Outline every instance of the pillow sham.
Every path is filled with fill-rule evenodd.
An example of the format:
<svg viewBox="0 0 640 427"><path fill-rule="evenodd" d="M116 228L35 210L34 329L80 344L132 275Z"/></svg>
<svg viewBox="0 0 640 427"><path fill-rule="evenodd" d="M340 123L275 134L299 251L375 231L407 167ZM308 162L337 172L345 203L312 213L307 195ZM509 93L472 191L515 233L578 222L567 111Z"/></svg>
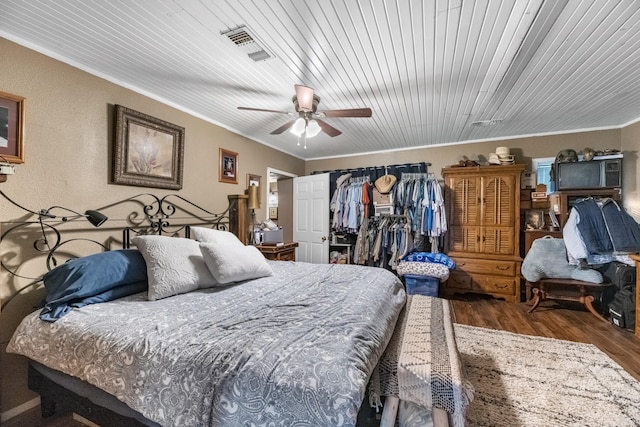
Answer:
<svg viewBox="0 0 640 427"><path fill-rule="evenodd" d="M441 253L421 252L414 252L407 255L403 258L404 261L417 262L429 262L442 264L446 266L450 269L455 269L456 265L454 261L445 254Z"/></svg>
<svg viewBox="0 0 640 427"><path fill-rule="evenodd" d="M53 269L44 275L43 280L47 294L44 307L41 311L40 318L45 321L54 322L70 312L72 308L94 303L107 301L143 291L146 287L147 277L146 263L142 255L138 250L128 249L126 250L116 250L99 253L71 260ZM109 291L131 284L138 285L121 289L115 293ZM101 299L91 299L97 295L102 295Z"/></svg>
<svg viewBox="0 0 640 427"><path fill-rule="evenodd" d="M190 239L174 237L150 235L148 236L137 236L132 239L132 243L137 246L146 262L149 286L148 295L149 300L159 300L167 297L192 291L202 287L216 286L217 282L209 271L201 253L198 242Z"/></svg>
<svg viewBox="0 0 640 427"><path fill-rule="evenodd" d="M226 231L207 228L201 227L192 227L191 230L195 239L200 242L207 243L213 243L222 245L226 245L245 246L233 233Z"/></svg>
<svg viewBox="0 0 640 427"><path fill-rule="evenodd" d="M233 245L223 245L212 243L200 243L200 249L207 267L218 283L225 284L269 276L273 275L273 270L261 252L255 246Z"/></svg>
<svg viewBox="0 0 640 427"><path fill-rule="evenodd" d="M400 261L397 266L396 271L398 275L402 276L407 274L412 275L416 275L427 276L437 278L442 282L448 279L450 272L448 267L444 264L433 262Z"/></svg>
<svg viewBox="0 0 640 427"><path fill-rule="evenodd" d="M72 307L77 308L83 307L87 305L110 301L130 295L142 292L148 290L148 282L146 280L128 284L122 285L108 290L93 296L90 296L80 301L75 301L68 304Z"/></svg>

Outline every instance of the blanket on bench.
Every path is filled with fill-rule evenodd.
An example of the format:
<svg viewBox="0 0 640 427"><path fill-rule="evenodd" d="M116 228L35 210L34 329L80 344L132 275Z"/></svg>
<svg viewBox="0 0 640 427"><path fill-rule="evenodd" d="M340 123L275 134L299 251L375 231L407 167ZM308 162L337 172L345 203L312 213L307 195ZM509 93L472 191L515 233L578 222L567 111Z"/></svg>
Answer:
<svg viewBox="0 0 640 427"><path fill-rule="evenodd" d="M434 407L442 409L449 413L454 426L464 426L466 409L473 399L473 387L467 380L456 344L450 303L443 299L419 295L408 295L406 305L398 320L394 334L387 348L373 374L370 386L370 403L374 406L381 405L381 396L394 396L428 409Z"/></svg>

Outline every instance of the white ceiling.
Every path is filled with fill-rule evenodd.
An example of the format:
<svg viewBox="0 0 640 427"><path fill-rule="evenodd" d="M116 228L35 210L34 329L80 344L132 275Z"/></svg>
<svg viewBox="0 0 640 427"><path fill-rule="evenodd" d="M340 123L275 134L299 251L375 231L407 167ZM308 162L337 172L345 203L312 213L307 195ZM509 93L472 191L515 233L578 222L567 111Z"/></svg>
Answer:
<svg viewBox="0 0 640 427"><path fill-rule="evenodd" d="M1 0L0 5L0 35L11 40L176 107L262 143L306 159L506 137L624 126L640 118L640 1L630 0L490 0L394 0L110 0ZM289 132L274 136L269 133L292 118L283 114L237 110L241 106L293 112L294 83L310 86L321 99L318 110L371 107L373 118L329 118L325 121L344 133L334 138L322 134L308 141L308 149L296 146L297 138ZM247 48L238 47L220 32L243 25L272 57L258 63L249 58ZM494 126L472 126L472 121L501 120Z"/></svg>

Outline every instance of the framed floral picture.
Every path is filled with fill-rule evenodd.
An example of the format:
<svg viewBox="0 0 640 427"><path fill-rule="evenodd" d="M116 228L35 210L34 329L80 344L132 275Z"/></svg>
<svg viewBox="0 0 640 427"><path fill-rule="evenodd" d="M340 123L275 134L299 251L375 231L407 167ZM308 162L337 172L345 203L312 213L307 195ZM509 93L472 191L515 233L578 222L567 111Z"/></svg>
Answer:
<svg viewBox="0 0 640 427"><path fill-rule="evenodd" d="M227 183L237 184L238 180L238 153L237 153L221 148L219 150L219 181Z"/></svg>
<svg viewBox="0 0 640 427"><path fill-rule="evenodd" d="M182 189L183 174L184 128L116 104L115 109L115 137L113 155L113 182L118 184L169 189Z"/></svg>

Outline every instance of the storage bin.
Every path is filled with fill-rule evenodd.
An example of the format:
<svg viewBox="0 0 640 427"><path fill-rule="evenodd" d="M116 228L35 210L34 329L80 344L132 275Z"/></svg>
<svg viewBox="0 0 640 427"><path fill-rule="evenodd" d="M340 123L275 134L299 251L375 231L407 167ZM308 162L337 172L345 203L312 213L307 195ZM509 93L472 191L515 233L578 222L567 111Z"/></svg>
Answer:
<svg viewBox="0 0 640 427"><path fill-rule="evenodd" d="M421 295L437 297L438 293L439 279L430 276L418 275L404 275L405 285L407 294L412 295L416 294Z"/></svg>
<svg viewBox="0 0 640 427"><path fill-rule="evenodd" d="M265 230L263 233L263 238L262 242L265 243L275 243L284 242L283 237L283 230L284 229L280 228L276 230Z"/></svg>

